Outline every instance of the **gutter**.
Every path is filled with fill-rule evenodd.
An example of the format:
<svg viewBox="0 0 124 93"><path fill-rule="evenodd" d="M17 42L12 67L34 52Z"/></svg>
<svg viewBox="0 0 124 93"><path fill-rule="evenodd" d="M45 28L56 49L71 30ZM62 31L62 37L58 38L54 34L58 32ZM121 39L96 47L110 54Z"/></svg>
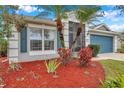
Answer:
<svg viewBox="0 0 124 93"><path fill-rule="evenodd" d="M30 17L25 17L25 21L29 23L44 24L47 25L56 26L56 22L51 20L43 19Z"/></svg>
<svg viewBox="0 0 124 93"><path fill-rule="evenodd" d="M55 26L56 26L56 22L52 20L47 19L35 18L31 16L23 16L25 21L28 23L42 24L46 25ZM20 15L16 15L17 20L19 16L20 18L21 16Z"/></svg>
<svg viewBox="0 0 124 93"><path fill-rule="evenodd" d="M119 35L119 33L114 31L106 31L93 29L89 29L89 33L95 32L98 33L108 34Z"/></svg>

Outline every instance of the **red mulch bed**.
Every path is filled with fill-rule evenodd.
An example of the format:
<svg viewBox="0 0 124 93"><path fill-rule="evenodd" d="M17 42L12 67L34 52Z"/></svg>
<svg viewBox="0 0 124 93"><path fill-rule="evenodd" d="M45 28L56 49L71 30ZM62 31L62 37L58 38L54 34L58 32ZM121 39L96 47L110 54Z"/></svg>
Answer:
<svg viewBox="0 0 124 93"><path fill-rule="evenodd" d="M89 66L87 67L82 67L84 68L79 67L78 61L77 60L73 60L71 63L65 66L60 66L57 70L56 72L57 76L56 78L54 77L55 75L47 73L46 68L44 64L44 61L38 61L32 62L20 63L22 67L22 70L18 71L8 71L8 64L7 62L1 63L0 61L0 76L2 76L4 80L6 85L5 88L83 88L81 87L90 88L96 88L100 86L100 81L98 80L104 80L104 71L101 65L97 62L90 62ZM31 73L34 73L36 77L35 79L34 75ZM1 62L1 58L0 60ZM22 79L19 79L20 78Z"/></svg>

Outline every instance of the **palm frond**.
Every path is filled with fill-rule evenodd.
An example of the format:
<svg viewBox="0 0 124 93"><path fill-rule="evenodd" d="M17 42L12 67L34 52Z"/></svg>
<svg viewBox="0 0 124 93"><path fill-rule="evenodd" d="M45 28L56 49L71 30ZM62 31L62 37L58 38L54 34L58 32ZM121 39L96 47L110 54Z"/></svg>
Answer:
<svg viewBox="0 0 124 93"><path fill-rule="evenodd" d="M44 12L41 12L37 15L33 18L46 18L46 15L47 17L50 13L46 11L42 11Z"/></svg>
<svg viewBox="0 0 124 93"><path fill-rule="evenodd" d="M124 5L117 5L115 8L120 10L121 13L124 13Z"/></svg>
<svg viewBox="0 0 124 93"><path fill-rule="evenodd" d="M84 6L80 6L78 10L76 12L76 17L79 21L86 22L97 17L100 17L96 14L100 9L100 7L96 7L96 6L91 8Z"/></svg>
<svg viewBox="0 0 124 93"><path fill-rule="evenodd" d="M60 18L58 19L67 18L67 14L66 13L74 9L76 6L60 5L36 5L37 8L39 12L38 16L45 17L43 16L48 16L52 14L53 14L55 18ZM42 12L39 10L44 10ZM36 15L36 17L37 17L37 16Z"/></svg>

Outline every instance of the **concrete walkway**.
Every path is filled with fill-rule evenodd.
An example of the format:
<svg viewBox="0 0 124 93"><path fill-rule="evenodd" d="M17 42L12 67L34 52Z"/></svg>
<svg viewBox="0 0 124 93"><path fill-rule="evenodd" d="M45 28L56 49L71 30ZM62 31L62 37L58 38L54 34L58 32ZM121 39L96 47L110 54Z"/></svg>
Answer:
<svg viewBox="0 0 124 93"><path fill-rule="evenodd" d="M100 54L96 57L92 58L92 60L98 60L111 59L115 60L124 61L124 54L120 53L102 53L104 54Z"/></svg>

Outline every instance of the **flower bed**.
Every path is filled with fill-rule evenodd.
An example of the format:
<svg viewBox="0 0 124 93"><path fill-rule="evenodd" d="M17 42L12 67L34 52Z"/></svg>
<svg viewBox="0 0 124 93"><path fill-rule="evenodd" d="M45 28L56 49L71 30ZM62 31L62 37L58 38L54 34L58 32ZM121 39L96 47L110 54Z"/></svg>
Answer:
<svg viewBox="0 0 124 93"><path fill-rule="evenodd" d="M5 62L1 64L0 73L0 77L1 75L6 85L3 87L10 88L39 88L37 87L46 88L73 88L90 87L92 88L99 87L100 83L99 79L100 80L103 80L104 78L104 71L101 65L97 62L90 62L88 66L86 67L80 67L79 64L78 60L74 59L73 58L72 62L71 62L65 66L59 66L59 68L57 69L55 74L48 74L45 66L44 61L37 61L33 62L21 63L20 64L22 68L22 70L18 71L8 71L8 64L9 63Z"/></svg>

